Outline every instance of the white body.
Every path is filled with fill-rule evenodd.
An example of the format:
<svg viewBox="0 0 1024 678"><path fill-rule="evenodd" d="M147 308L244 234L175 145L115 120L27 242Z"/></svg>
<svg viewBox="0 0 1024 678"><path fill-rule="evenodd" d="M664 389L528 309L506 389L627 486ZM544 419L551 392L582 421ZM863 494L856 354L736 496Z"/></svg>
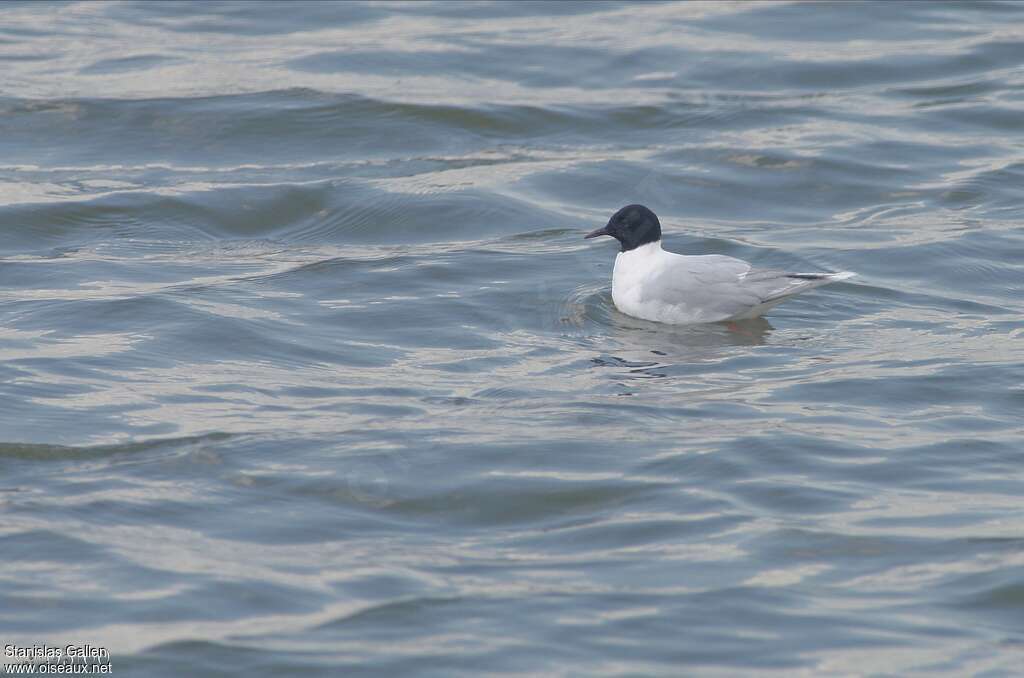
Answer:
<svg viewBox="0 0 1024 678"><path fill-rule="evenodd" d="M686 256L664 251L659 240L617 255L612 279L612 295L615 306L623 313L646 320L675 324L689 324L754 318L791 296L827 283L852 277L855 273L794 274L781 271L753 269L746 261L722 255Z"/></svg>

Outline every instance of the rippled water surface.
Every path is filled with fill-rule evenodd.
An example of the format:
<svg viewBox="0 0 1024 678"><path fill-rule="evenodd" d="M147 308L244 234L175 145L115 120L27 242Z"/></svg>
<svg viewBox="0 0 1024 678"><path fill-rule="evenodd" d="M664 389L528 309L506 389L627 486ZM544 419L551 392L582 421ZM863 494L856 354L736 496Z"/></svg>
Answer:
<svg viewBox="0 0 1024 678"><path fill-rule="evenodd" d="M1024 300L1024 4L991 2L634 4L546 3L26 3L0 7L0 639L16 645L90 643L110 649L114 675L702 674L1012 674L1024 667ZM749 323L687 327L660 326L620 315L609 298L614 243L581 239L622 204L644 202L661 216L669 250L736 255L763 267L858 271L860 277L806 294Z"/></svg>

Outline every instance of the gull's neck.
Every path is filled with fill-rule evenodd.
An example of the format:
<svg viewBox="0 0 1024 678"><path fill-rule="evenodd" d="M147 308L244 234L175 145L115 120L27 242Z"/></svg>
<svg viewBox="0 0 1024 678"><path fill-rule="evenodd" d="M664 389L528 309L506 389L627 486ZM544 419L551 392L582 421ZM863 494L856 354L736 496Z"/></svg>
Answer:
<svg viewBox="0 0 1024 678"><path fill-rule="evenodd" d="M655 256L662 251L661 243L660 239L656 241L649 242L621 253L618 255L631 258L644 259L650 257Z"/></svg>

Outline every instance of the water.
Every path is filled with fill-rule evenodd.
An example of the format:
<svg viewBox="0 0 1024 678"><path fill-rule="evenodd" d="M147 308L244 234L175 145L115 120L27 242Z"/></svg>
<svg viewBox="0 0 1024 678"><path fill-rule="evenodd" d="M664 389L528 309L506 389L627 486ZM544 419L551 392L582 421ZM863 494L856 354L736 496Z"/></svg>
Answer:
<svg viewBox="0 0 1024 678"><path fill-rule="evenodd" d="M1012 3L661 4L31 3L0 7L0 579L0 639L16 645L89 643L109 649L115 676L582 674L1010 674L1024 666L1024 552L1021 412L1024 408L1024 198L1024 6ZM643 202L661 215L670 250L740 256L764 267L859 271L859 278L811 292L741 326L666 327L621 316L609 299L614 243L581 239L626 203Z"/></svg>

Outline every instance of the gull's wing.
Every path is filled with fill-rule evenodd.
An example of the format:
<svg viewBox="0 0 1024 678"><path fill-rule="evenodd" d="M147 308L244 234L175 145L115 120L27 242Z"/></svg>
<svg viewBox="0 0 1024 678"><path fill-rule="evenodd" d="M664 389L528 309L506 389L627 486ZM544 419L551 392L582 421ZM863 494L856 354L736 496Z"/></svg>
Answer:
<svg viewBox="0 0 1024 678"><path fill-rule="evenodd" d="M688 256L666 253L670 255L656 273L651 289L657 290L662 304L683 306L688 314L708 320L734 319L756 315L788 297L834 281L852 277L852 273L805 274L766 269L754 269L748 262L722 255Z"/></svg>

